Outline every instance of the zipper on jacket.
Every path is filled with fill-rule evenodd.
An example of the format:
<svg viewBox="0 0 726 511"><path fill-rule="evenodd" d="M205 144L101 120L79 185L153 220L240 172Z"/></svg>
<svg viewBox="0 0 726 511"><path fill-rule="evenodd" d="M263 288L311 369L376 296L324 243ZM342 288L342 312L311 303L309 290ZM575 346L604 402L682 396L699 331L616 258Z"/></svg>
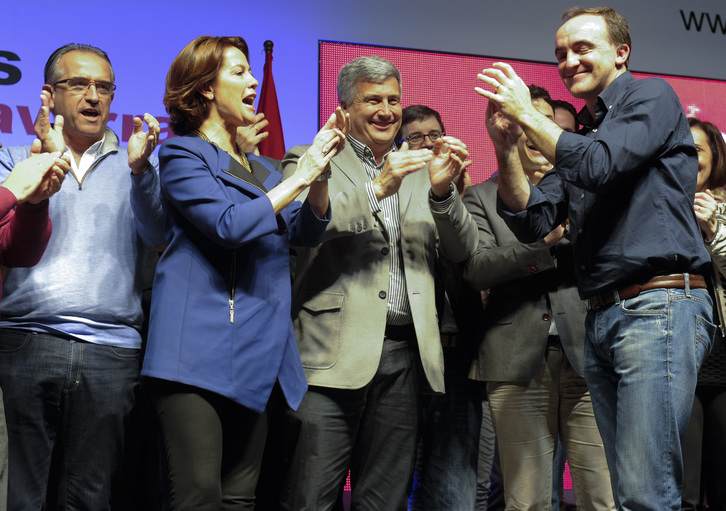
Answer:
<svg viewBox="0 0 726 511"><path fill-rule="evenodd" d="M103 154L97 159L92 164L79 182L75 173L71 169L71 173L77 182L79 190L82 190L83 183L90 173L94 170L96 166L110 154L118 151L110 151Z"/></svg>
<svg viewBox="0 0 726 511"><path fill-rule="evenodd" d="M230 324L234 324L234 308L235 292L236 270L236 250L232 255L231 267L230 274L229 300L229 316Z"/></svg>

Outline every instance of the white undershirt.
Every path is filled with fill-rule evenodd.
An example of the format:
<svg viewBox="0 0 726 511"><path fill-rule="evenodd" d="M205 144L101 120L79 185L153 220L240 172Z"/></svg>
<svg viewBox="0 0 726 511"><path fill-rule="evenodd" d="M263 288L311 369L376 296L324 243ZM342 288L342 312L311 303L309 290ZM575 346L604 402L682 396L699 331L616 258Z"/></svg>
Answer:
<svg viewBox="0 0 726 511"><path fill-rule="evenodd" d="M78 165L77 165L70 149L67 146L65 154L69 154L71 162L71 168L78 182L82 182L85 176L101 152L101 148L105 139L105 135L98 141L90 146L83 154Z"/></svg>

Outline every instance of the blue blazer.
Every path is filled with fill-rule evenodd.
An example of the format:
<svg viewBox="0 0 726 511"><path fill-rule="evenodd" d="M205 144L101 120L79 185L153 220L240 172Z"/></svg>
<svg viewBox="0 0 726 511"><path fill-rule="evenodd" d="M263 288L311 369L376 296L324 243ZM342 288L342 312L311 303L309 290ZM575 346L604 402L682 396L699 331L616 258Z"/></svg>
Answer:
<svg viewBox="0 0 726 511"><path fill-rule="evenodd" d="M279 381L289 405L296 410L307 388L290 316L291 292L289 265L289 244L314 247L320 243L329 219L319 220L308 204L294 201L277 216L265 193L281 182L281 175L269 160L248 155L253 172L247 172L220 148L193 135L168 139L160 149L160 176L162 197L167 215L168 245L157 266L154 283L148 344L141 374L183 383L218 393L256 411L264 410L275 381Z"/></svg>

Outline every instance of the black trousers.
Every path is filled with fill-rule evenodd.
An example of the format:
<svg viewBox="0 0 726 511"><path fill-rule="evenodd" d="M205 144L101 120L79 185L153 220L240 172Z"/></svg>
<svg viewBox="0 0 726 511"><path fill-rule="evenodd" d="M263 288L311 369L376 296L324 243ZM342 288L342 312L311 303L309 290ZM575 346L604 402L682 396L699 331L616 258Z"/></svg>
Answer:
<svg viewBox="0 0 726 511"><path fill-rule="evenodd" d="M160 425L168 470L171 508L177 510L241 511L255 509L255 492L267 434L267 417L265 413L260 414L218 394L184 384L149 378L148 384Z"/></svg>
<svg viewBox="0 0 726 511"><path fill-rule="evenodd" d="M286 426L299 435L282 491L282 509L292 511L332 511L339 501L341 487L350 467L352 489L351 510L370 510L405 511L411 487L418 429L420 422L420 402L422 369L415 338L408 340L385 339L378 371L372 381L363 388L354 390L317 387L311 386L297 411L288 411Z"/></svg>

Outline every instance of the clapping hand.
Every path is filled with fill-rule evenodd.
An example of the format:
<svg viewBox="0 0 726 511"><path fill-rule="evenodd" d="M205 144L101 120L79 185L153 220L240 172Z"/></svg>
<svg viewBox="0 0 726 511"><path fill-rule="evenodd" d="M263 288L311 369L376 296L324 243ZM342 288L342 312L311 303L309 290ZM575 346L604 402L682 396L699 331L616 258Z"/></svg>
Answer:
<svg viewBox="0 0 726 511"><path fill-rule="evenodd" d="M41 152L56 152L63 153L66 146L62 131L64 122L62 115L55 116L55 122L51 126L50 119L50 106L51 94L50 90L44 87L40 96L41 102L41 106L34 125L35 133L41 143Z"/></svg>
<svg viewBox="0 0 726 511"><path fill-rule="evenodd" d="M330 160L344 147L346 138L350 128L350 116L338 107L315 137L311 146L299 159L298 166L295 174L301 176L308 186L329 169Z"/></svg>
<svg viewBox="0 0 726 511"><path fill-rule="evenodd" d="M706 240L712 240L716 233L718 222L716 216L718 202L710 189L704 192L699 192L695 194L694 203L694 210L701 229Z"/></svg>
<svg viewBox="0 0 726 511"><path fill-rule="evenodd" d="M429 164L429 175L433 193L437 196L442 197L449 195L449 184L458 178L464 166L464 162L469 156L466 146L463 142L453 137L446 136L437 139L432 150L433 157Z"/></svg>
<svg viewBox="0 0 726 511"><path fill-rule="evenodd" d="M259 154L256 147L264 140L269 136L269 132L263 130L270 124L264 117L264 113L258 113L255 118L255 122L245 126L241 126L237 128L237 132L236 143L241 152Z"/></svg>
<svg viewBox="0 0 726 511"><path fill-rule="evenodd" d="M408 142L404 142L399 150L388 154L386 161L380 173L372 182L373 191L379 201L398 192L405 176L421 169L433 158L433 153L427 149L422 149L410 150Z"/></svg>
<svg viewBox="0 0 726 511"><path fill-rule="evenodd" d="M143 119L147 124L149 128L147 132L143 132L143 123L142 119L138 117L134 117L133 122L134 126L132 135L129 139L127 148L128 154L128 163L134 175L142 174L149 167L148 159L158 144L159 140L160 129L158 121L151 115L146 112Z"/></svg>
<svg viewBox="0 0 726 511"><path fill-rule="evenodd" d="M51 153L41 153L42 142L37 138L31 147L31 154L27 159L17 163L2 185L9 190L16 196L18 203L29 202L36 204L46 199L59 190L66 173L70 170L70 160L68 155L62 156L58 151Z"/></svg>

